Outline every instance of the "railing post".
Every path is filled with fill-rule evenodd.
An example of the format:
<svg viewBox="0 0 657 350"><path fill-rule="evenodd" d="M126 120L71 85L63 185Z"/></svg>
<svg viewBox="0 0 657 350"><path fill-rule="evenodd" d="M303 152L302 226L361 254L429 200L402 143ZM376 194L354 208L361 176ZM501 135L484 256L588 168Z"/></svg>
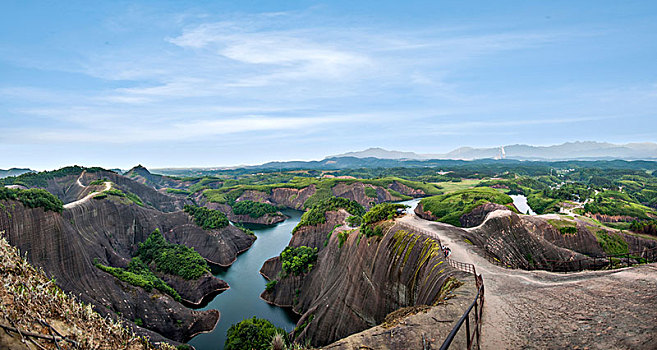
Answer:
<svg viewBox="0 0 657 350"><path fill-rule="evenodd" d="M475 339L477 343L477 347L479 348L479 325L481 321L479 318L478 307L478 302L476 302L475 305L474 310L475 308L475 335L474 339Z"/></svg>
<svg viewBox="0 0 657 350"><path fill-rule="evenodd" d="M471 344L470 331L469 314L466 318L466 331L467 345L467 349L471 349Z"/></svg>

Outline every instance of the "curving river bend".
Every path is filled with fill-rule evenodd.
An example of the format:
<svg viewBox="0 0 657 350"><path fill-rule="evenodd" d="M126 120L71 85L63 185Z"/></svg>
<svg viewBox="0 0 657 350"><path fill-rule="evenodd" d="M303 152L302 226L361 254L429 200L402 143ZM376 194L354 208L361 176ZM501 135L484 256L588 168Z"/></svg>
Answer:
<svg viewBox="0 0 657 350"><path fill-rule="evenodd" d="M249 250L238 256L237 260L228 268L213 268L213 274L229 283L230 289L218 295L206 306L200 309L217 309L222 313L218 324L212 332L198 335L188 343L198 350L214 350L223 349L226 337L226 332L231 325L240 321L254 316L267 319L277 326L291 332L294 328L298 318L292 311L267 304L267 303L258 296L265 290L266 279L260 275L259 271L265 261L271 257L278 256L287 245L291 237L292 229L299 223L302 212L293 210L283 210L282 212L290 218L283 222L273 226L253 225L244 225L253 230L258 238Z"/></svg>

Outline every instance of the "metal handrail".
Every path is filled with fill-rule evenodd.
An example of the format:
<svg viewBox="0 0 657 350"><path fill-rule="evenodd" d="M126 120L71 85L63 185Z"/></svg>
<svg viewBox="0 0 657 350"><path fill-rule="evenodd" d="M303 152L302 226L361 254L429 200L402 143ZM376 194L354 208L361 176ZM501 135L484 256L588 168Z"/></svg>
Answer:
<svg viewBox="0 0 657 350"><path fill-rule="evenodd" d="M454 338L464 323L466 324L467 348L471 350L472 344L476 336L477 344L477 349L479 349L479 333L480 317L479 309L483 310L483 304L478 308L478 302L481 295L483 298L484 289L484 285L481 284L473 301L454 327L449 334L441 346L439 350L445 350L449 348ZM470 334L470 328L469 317L473 307L475 310L475 332L471 338Z"/></svg>

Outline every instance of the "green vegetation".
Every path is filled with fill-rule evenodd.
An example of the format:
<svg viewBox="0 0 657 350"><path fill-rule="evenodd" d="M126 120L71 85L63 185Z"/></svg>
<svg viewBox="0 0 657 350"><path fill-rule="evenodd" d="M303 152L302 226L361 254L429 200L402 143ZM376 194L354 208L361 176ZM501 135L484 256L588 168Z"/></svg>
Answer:
<svg viewBox="0 0 657 350"><path fill-rule="evenodd" d="M235 222L237 223L234 223L234 226L241 230L246 234L248 235L255 236L255 233L251 230L245 227L243 224L239 223Z"/></svg>
<svg viewBox="0 0 657 350"><path fill-rule="evenodd" d="M633 218L646 220L650 218L650 215L657 216L657 211L640 204L633 199L629 194L611 190L609 191L605 191L597 195L594 201L590 202L585 205L585 211L592 213L596 213L613 216L629 216Z"/></svg>
<svg viewBox="0 0 657 350"><path fill-rule="evenodd" d="M547 221L554 227L563 235L572 235L577 233L576 221L567 220L555 219L548 219Z"/></svg>
<svg viewBox="0 0 657 350"><path fill-rule="evenodd" d="M440 186L441 190L446 194L466 189L474 187L480 184L483 181L480 179L462 179L464 180L453 182L455 181L444 182L440 182L436 185Z"/></svg>
<svg viewBox="0 0 657 350"><path fill-rule="evenodd" d="M95 266L100 269L129 284L143 288L149 292L153 289L156 289L173 297L177 301L181 301L181 297L177 292L158 277L153 274L145 263L140 258L136 257L131 260L126 269L106 266L95 261Z"/></svg>
<svg viewBox="0 0 657 350"><path fill-rule="evenodd" d="M408 206L402 204L392 203L381 203L371 208L368 212L363 215L362 220L362 225L367 225L379 222L380 221L393 219L397 214L397 209L404 209L408 207Z"/></svg>
<svg viewBox="0 0 657 350"><path fill-rule="evenodd" d="M274 206L267 203L257 202L249 200L245 200L234 203L232 207L233 212L237 215L248 215L253 218L259 218L267 214L275 213L279 210Z"/></svg>
<svg viewBox="0 0 657 350"><path fill-rule="evenodd" d="M277 334L281 334L286 340L287 334L284 329L275 327L271 322L265 319L261 319L254 316L253 318L244 320L236 324L231 325L227 332L227 337L224 350L269 350L272 338Z"/></svg>
<svg viewBox="0 0 657 350"><path fill-rule="evenodd" d="M188 195L192 193L191 191L180 189L171 188L167 188L166 191L168 193L173 194L177 194Z"/></svg>
<svg viewBox="0 0 657 350"><path fill-rule="evenodd" d="M42 208L47 211L62 212L63 208L63 202L47 191L42 189L30 189L26 190L18 189L13 189L4 187L0 187L0 200L16 200L31 208Z"/></svg>
<svg viewBox="0 0 657 350"><path fill-rule="evenodd" d="M139 197L135 194L131 192L125 192L118 189L111 188L111 189L105 191L98 195L94 196L94 199L99 199L106 198L108 194L109 195L120 197L124 197L136 204L140 206L144 206L144 205L140 197ZM106 196L102 196L103 193Z"/></svg>
<svg viewBox="0 0 657 350"><path fill-rule="evenodd" d="M266 284L266 291L270 292L273 291L273 290L278 282L278 281L274 279L269 281Z"/></svg>
<svg viewBox="0 0 657 350"><path fill-rule="evenodd" d="M103 184L107 181L109 181L105 178L101 179L98 179L93 181L89 183L90 186L105 185Z"/></svg>
<svg viewBox="0 0 657 350"><path fill-rule="evenodd" d="M369 187L365 187L364 190L366 196L372 198L377 198L377 192L375 188Z"/></svg>
<svg viewBox="0 0 657 350"><path fill-rule="evenodd" d="M195 223L200 227L206 230L219 229L223 228L229 225L229 222L225 214L220 211L192 205L184 205L184 211L191 215L194 219Z"/></svg>
<svg viewBox="0 0 657 350"><path fill-rule="evenodd" d="M36 173L26 173L16 177L9 177L4 179L0 179L0 185L22 185L26 187L39 187L43 188L48 186L48 180L52 180L61 177L72 175L79 175L85 170L89 173L93 173L101 171L106 171L105 169L93 167L94 168L86 168L78 166L71 166L52 171L47 171Z"/></svg>
<svg viewBox="0 0 657 350"><path fill-rule="evenodd" d="M641 233L650 235L657 236L657 220L643 221L636 221L636 220L631 222L629 229L637 233Z"/></svg>
<svg viewBox="0 0 657 350"><path fill-rule="evenodd" d="M282 269L286 274L301 275L311 271L314 263L317 259L317 248L311 248L306 246L294 247L287 246L283 251L280 256L282 264Z"/></svg>
<svg viewBox="0 0 657 350"><path fill-rule="evenodd" d="M627 242L619 235L615 233L604 230L598 230L595 234L597 240L605 252L609 255L614 255L627 254L629 251Z"/></svg>
<svg viewBox="0 0 657 350"><path fill-rule="evenodd" d="M451 224L455 226L461 226L459 219L462 215L469 213L478 206L487 203L495 203L505 205L513 202L509 196L494 189L482 187L476 187L476 188L461 190L448 194L425 198L420 201L425 211L430 211L439 221Z"/></svg>
<svg viewBox="0 0 657 350"><path fill-rule="evenodd" d="M241 178L237 181L224 180L222 187L204 190L203 194L208 201L213 202L232 205L245 191L250 190L271 194L274 188L285 188L302 189L314 185L316 189L315 193L306 200L303 208L310 208L327 199L334 197L332 188L339 184L351 184L359 182L388 189L396 182L414 189L420 189L428 195L440 194L441 192L436 185L394 177L389 177L370 179L318 178L307 176L292 176L303 174L300 172L291 173L264 175L254 175ZM366 189L366 195L376 198L376 189L372 188ZM396 194L403 199L411 198L394 191L390 194ZM276 183L271 181L285 179L287 182ZM309 172L303 175L309 175Z"/></svg>
<svg viewBox="0 0 657 350"><path fill-rule="evenodd" d="M205 273L210 271L206 261L194 250L185 246L168 243L157 228L147 239L144 243L139 244L136 256L132 258L126 268L111 267L100 264L96 259L94 263L96 267L127 283L144 288L147 292L156 289L171 296L177 301L181 301L180 295L170 286L154 274L151 268L151 263L155 270L180 276L188 280L200 278Z"/></svg>
<svg viewBox="0 0 657 350"><path fill-rule="evenodd" d="M353 231L354 230L349 230L347 231L342 231L338 233L338 243L340 249L344 244L348 238L349 236Z"/></svg>
<svg viewBox="0 0 657 350"><path fill-rule="evenodd" d="M346 218L346 220L347 224L351 227L356 227L361 226L362 222L362 217L360 216L350 216Z"/></svg>
<svg viewBox="0 0 657 350"><path fill-rule="evenodd" d="M173 244L166 241L160 231L157 228L147 239L144 243L139 244L137 252L137 257L141 259L147 265L154 261L156 269L163 272L180 276L188 280L197 279L210 270L205 259L193 249L183 245Z"/></svg>
<svg viewBox="0 0 657 350"><path fill-rule="evenodd" d="M556 199L548 198L544 197L541 192L535 192L537 193L532 193L527 196L527 203L532 209L532 210L538 214L557 213L559 212L560 207L559 205L560 201Z"/></svg>
<svg viewBox="0 0 657 350"><path fill-rule="evenodd" d="M329 211L335 211L339 209L344 209L351 214L357 216L361 216L365 214L365 210L359 203L345 198L337 197L332 197L320 202L303 214L299 223L293 230L293 234L301 227L318 225L326 222L325 213Z"/></svg>

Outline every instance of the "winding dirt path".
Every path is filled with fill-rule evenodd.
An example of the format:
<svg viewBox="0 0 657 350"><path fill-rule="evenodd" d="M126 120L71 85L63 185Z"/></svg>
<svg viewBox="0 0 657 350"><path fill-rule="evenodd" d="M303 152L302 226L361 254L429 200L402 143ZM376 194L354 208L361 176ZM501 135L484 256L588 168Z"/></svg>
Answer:
<svg viewBox="0 0 657 350"><path fill-rule="evenodd" d="M111 189L111 182L107 181L105 182L104 183L105 188L101 191L98 191L92 192L88 194L84 197L80 199L73 202L68 203L64 205L64 209L69 209L78 206L92 198L96 195ZM87 187L82 185L79 178L78 178L77 182L80 186L85 187Z"/></svg>
<svg viewBox="0 0 657 350"><path fill-rule="evenodd" d="M652 264L610 271L587 271L569 274L507 269L494 265L477 253L473 246L465 242L462 229L446 224L428 221L409 213L399 221L433 233L443 244L451 249L454 260L473 264L484 279L485 289L484 321L482 329L482 349L543 349L547 348L598 349L657 349L657 264ZM492 212L492 216L505 215L504 211Z"/></svg>

